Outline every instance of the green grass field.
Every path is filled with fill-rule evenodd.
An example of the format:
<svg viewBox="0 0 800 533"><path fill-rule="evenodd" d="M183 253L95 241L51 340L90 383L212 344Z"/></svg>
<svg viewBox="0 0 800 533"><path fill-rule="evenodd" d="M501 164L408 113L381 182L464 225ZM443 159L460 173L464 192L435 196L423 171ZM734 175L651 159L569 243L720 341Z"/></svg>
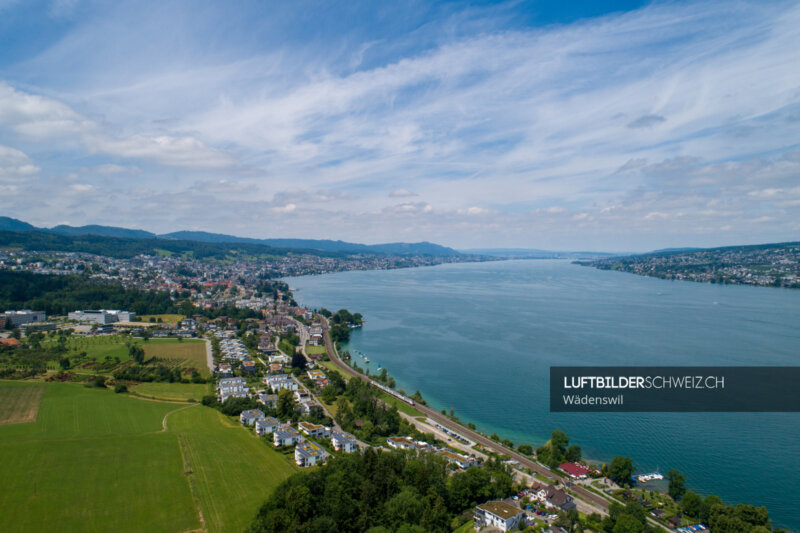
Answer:
<svg viewBox="0 0 800 533"><path fill-rule="evenodd" d="M31 385L23 383L7 383L7 385L0 388L0 425L33 422L36 420L42 396L45 389L45 385Z"/></svg>
<svg viewBox="0 0 800 533"><path fill-rule="evenodd" d="M212 532L242 532L252 520L261 505L279 483L298 470L293 463L293 456L289 458L273 450L270 443L266 444L251 431L230 420L217 411L201 406L197 406L176 413L169 419L170 431L176 433L192 473L189 478L193 491L200 503L208 530Z"/></svg>
<svg viewBox="0 0 800 533"><path fill-rule="evenodd" d="M353 377L343 371L334 363L330 361L321 361L316 363L317 364L328 370L333 370L338 372L342 376L345 381L349 381Z"/></svg>
<svg viewBox="0 0 800 533"><path fill-rule="evenodd" d="M67 343L68 351L65 355L71 359L76 366L70 370L77 373L103 373L110 374L117 365L113 362L98 369L97 363L102 366L105 361L119 359L119 364L129 361L130 357L127 343L133 343L143 347L147 358L158 357L168 366L179 366L185 368L194 368L203 376L208 376L210 372L207 365L205 344L203 340L197 339L189 339L181 341L174 338L151 339L146 342L142 339L116 335L86 336L72 335ZM54 360L51 364L52 369L58 369L58 363ZM87 353L85 358L78 357L81 352ZM54 340L47 340L46 343L55 344Z"/></svg>
<svg viewBox="0 0 800 533"><path fill-rule="evenodd" d="M307 355L320 354L327 354L325 346L306 345L305 350Z"/></svg>
<svg viewBox="0 0 800 533"><path fill-rule="evenodd" d="M210 372L207 365L207 358L205 342L201 340L185 340L180 342L175 339L154 339L141 344L144 349L146 358L156 357L163 360L185 368L194 368L203 376L208 376Z"/></svg>
<svg viewBox="0 0 800 533"><path fill-rule="evenodd" d="M213 384L194 384L149 382L136 385L131 391L137 394L158 399L186 401L192 399L199 402L203 396L213 392Z"/></svg>
<svg viewBox="0 0 800 533"><path fill-rule="evenodd" d="M179 405L140 399L103 389L90 389L74 384L47 383L36 422L0 426L0 499L0 523L3 531L61 531L174 532L206 529L210 531L240 531L248 524L273 487L297 469L284 457L259 440L254 434L216 411L197 404ZM0 382L0 391L43 386Z"/></svg>
<svg viewBox="0 0 800 533"><path fill-rule="evenodd" d="M175 324L183 320L185 317L184 315L176 314L157 314L153 315L144 315L136 317L136 322L150 322L151 317L157 322L160 318L162 323L167 324Z"/></svg>

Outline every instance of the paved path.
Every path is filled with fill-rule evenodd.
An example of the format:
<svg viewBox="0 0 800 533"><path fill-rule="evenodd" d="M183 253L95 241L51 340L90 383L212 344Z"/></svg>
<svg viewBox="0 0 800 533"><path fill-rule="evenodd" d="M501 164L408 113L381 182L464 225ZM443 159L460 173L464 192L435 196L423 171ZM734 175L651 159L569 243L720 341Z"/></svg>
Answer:
<svg viewBox="0 0 800 533"><path fill-rule="evenodd" d="M209 339L205 339L206 346L207 364L210 372L213 377L215 369L213 357L213 351L211 342Z"/></svg>

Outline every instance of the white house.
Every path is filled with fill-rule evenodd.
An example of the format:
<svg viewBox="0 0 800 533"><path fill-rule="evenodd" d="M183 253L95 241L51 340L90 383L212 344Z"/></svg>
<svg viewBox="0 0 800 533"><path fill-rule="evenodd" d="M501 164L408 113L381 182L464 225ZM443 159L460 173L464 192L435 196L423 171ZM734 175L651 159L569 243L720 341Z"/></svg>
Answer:
<svg viewBox="0 0 800 533"><path fill-rule="evenodd" d="M240 417L240 421L243 425L250 426L256 423L257 420L265 418L264 414L261 410L257 409L252 409L250 410L246 410L241 412Z"/></svg>
<svg viewBox="0 0 800 533"><path fill-rule="evenodd" d="M291 446L296 444L302 440L302 438L299 432L290 426L284 424L275 428L273 434L273 442L276 447Z"/></svg>
<svg viewBox="0 0 800 533"><path fill-rule="evenodd" d="M274 393L284 389L295 391L299 388L298 384L288 376L284 374L277 374L275 375L267 376L264 380L264 384L270 387L271 391Z"/></svg>
<svg viewBox="0 0 800 533"><path fill-rule="evenodd" d="M493 527L502 532L506 532L519 526L520 522L524 521L524 512L519 508L502 501L491 501L479 505L475 508L474 515L474 526L477 531L484 527Z"/></svg>
<svg viewBox="0 0 800 533"><path fill-rule="evenodd" d="M295 449L295 458L296 464L300 467L306 467L315 465L324 462L329 454L321 447L315 443L310 441L306 441L297 445Z"/></svg>
<svg viewBox="0 0 800 533"><path fill-rule="evenodd" d="M358 451L358 446L355 438L352 434L340 431L333 431L331 438L333 446L336 451L341 451L345 453L350 453Z"/></svg>
<svg viewBox="0 0 800 533"><path fill-rule="evenodd" d="M273 433L280 424L278 420L272 417L264 417L266 418L257 419L255 423L255 429L256 433L260 436Z"/></svg>
<svg viewBox="0 0 800 533"><path fill-rule="evenodd" d="M458 454L447 450L443 450L438 454L446 459L450 462L455 464L462 469L466 469L472 466L478 465L479 461L473 456Z"/></svg>
<svg viewBox="0 0 800 533"><path fill-rule="evenodd" d="M258 395L258 401L267 407L271 408L273 409L277 407L277 402L278 398L277 395L262 393Z"/></svg>
<svg viewBox="0 0 800 533"><path fill-rule="evenodd" d="M387 444L391 447L397 449L401 449L405 450L417 448L414 442L410 437L389 437L387 440Z"/></svg>
<svg viewBox="0 0 800 533"><path fill-rule="evenodd" d="M324 426L303 421L298 423L298 429L303 433L309 436L316 437L326 438L330 437L331 433L331 428Z"/></svg>

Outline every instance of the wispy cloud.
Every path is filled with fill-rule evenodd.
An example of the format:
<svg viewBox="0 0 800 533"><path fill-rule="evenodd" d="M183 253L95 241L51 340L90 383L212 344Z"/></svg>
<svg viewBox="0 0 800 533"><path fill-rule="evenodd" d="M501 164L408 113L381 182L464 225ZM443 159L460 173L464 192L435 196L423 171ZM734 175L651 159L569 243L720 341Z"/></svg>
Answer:
<svg viewBox="0 0 800 533"><path fill-rule="evenodd" d="M0 85L0 142L25 153L48 181L69 173L116 195L117 211L130 224L142 226L141 214L161 209L166 197L176 208L149 218L155 231L201 226L255 236L282 235L314 237L322 224L332 237L374 242L402 238L437 240L457 246L507 245L639 249L671 245L716 244L724 228L726 242L787 239L797 235L800 206L791 195L764 191L793 191L798 175L796 148L800 143L800 57L796 53L796 29L800 24L800 8L789 3L656 3L635 11L559 25L537 27L511 24L516 3L491 11L437 13L419 23L423 45L413 47L411 35L380 36L362 28L326 35L326 42L291 40L258 45L238 38L244 16L193 12L182 25L171 24L185 15L172 5L154 13L141 9L136 33L126 26L134 8L125 3L97 12L34 58L0 71L7 83ZM117 172L88 172L87 156L97 168L138 167L138 193ZM85 208L76 222L99 222L100 208ZM96 47L112 33L119 37L119 52ZM291 7L276 13L271 28L295 17ZM244 223L252 209L263 224ZM208 34L219 38L216 50L208 49Z"/></svg>

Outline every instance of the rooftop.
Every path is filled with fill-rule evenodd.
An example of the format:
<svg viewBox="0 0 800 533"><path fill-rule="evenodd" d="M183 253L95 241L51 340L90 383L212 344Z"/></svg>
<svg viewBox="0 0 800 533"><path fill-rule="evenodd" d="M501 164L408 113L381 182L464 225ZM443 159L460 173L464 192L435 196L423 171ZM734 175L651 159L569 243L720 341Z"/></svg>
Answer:
<svg viewBox="0 0 800 533"><path fill-rule="evenodd" d="M505 520L515 516L522 512L520 509L502 501L491 501L477 506L478 508L488 512Z"/></svg>

